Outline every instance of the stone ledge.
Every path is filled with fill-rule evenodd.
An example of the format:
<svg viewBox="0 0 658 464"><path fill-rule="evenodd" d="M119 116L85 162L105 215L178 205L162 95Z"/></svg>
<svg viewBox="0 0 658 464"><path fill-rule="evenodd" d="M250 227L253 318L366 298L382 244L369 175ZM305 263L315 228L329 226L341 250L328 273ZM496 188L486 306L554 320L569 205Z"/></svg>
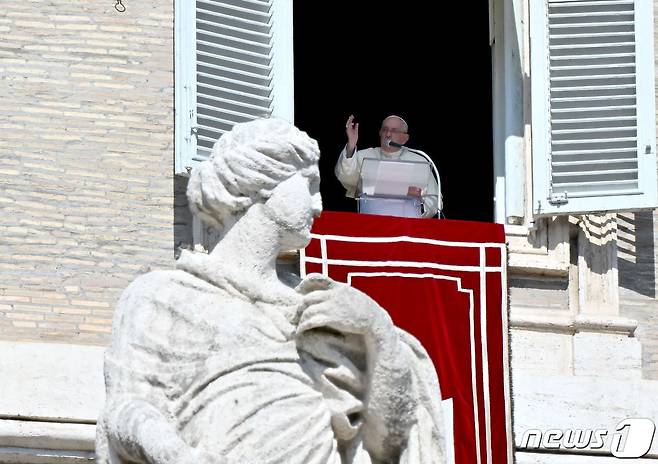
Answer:
<svg viewBox="0 0 658 464"><path fill-rule="evenodd" d="M621 317L578 315L564 312L551 314L538 314L536 308L526 308L512 305L510 319L510 328L573 334L580 332L588 332L614 334L633 336L639 322L632 319Z"/></svg>
<svg viewBox="0 0 658 464"><path fill-rule="evenodd" d="M54 450L84 451L93 452L95 448L95 424L77 424L50 422L10 420L0 420L0 456L2 456L2 451L11 448L18 448L22 449L35 448Z"/></svg>
<svg viewBox="0 0 658 464"><path fill-rule="evenodd" d="M105 393L103 373L103 355L105 348L93 346L46 343L28 343L0 341L0 379L0 417L19 420L26 419L48 422L91 424L95 422L104 402Z"/></svg>
<svg viewBox="0 0 658 464"><path fill-rule="evenodd" d="M96 461L95 454L91 452L67 450L58 450L11 447L0 447L0 462L4 464L66 464L91 463Z"/></svg>
<svg viewBox="0 0 658 464"><path fill-rule="evenodd" d="M652 400L658 397L658 382L647 380L635 380L631 382L623 380L585 376L556 375L552 376L515 373L512 380L514 427L515 444L519 463L572 463L577 464L589 462L621 462L609 454L600 454L599 450L586 448L581 450L555 450L550 453L536 452L532 449L524 449L520 447L524 433L529 429L537 429L543 432L553 429L566 430L602 429L614 431L615 426L623 419L632 418L649 418L656 421L658 417L658 403ZM654 437L653 443L647 457L658 461L658 439ZM532 460L527 459L526 453Z"/></svg>

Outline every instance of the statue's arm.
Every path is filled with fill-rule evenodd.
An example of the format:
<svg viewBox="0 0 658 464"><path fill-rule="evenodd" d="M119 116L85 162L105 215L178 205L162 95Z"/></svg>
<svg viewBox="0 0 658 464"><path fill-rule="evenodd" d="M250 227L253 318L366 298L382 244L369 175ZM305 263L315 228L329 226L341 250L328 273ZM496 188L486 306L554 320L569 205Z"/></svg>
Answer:
<svg viewBox="0 0 658 464"><path fill-rule="evenodd" d="M368 352L369 368L369 387L366 401L367 407L363 430L366 448L383 458L397 453L404 445L408 436L408 432L415 420L414 410L417 404L416 399L412 397L413 385L412 374L409 367L410 361L398 337L394 326L387 317L388 321L382 324L366 343Z"/></svg>
<svg viewBox="0 0 658 464"><path fill-rule="evenodd" d="M158 373L158 367L142 364L146 352L157 352L159 356L166 356L161 347L152 345L152 340L167 339L168 334L163 331L157 332L155 328L163 326L174 317L162 302L167 300L162 294L163 290L172 288L172 280L169 273L149 273L135 280L123 293L118 303L115 313L113 342L105 357L105 370L107 394L106 404L100 419L100 429L104 433L109 453L120 456L120 462L159 464L226 463L220 456L210 458L204 452L188 445L180 435L174 419L169 416L159 397L161 388L149 379ZM140 357L134 354L140 352Z"/></svg>
<svg viewBox="0 0 658 464"><path fill-rule="evenodd" d="M297 289L304 295L304 308L298 328L298 333L317 328L326 327L342 333L358 334L363 336L366 348L368 385L366 390L364 420L362 427L366 448L379 459L385 460L397 454L405 443L408 433L415 420L414 410L417 404L413 396L413 381L407 354L390 317L373 299L361 292L345 284L314 274L307 277Z"/></svg>
<svg viewBox="0 0 658 464"><path fill-rule="evenodd" d="M213 457L189 445L183 441L173 424L155 407L147 401L128 396L113 399L112 404L106 405L103 425L112 453L116 454L125 460L132 462L155 464L178 464L209 463L227 464L225 460L218 456Z"/></svg>

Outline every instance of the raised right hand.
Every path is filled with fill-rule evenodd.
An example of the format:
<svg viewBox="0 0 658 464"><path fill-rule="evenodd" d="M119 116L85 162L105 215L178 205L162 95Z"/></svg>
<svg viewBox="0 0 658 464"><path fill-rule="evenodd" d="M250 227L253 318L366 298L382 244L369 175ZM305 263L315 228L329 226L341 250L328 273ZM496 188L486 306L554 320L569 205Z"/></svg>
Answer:
<svg viewBox="0 0 658 464"><path fill-rule="evenodd" d="M347 153L348 157L352 156L357 145L358 137L358 131L359 123L354 123L354 115L350 115L346 123L346 133L348 141L347 144Z"/></svg>

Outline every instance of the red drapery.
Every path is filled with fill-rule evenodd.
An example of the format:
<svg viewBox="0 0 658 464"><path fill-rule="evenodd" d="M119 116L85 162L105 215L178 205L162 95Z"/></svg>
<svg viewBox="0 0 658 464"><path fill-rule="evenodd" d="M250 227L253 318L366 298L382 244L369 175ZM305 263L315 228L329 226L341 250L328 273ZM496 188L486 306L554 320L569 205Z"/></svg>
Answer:
<svg viewBox="0 0 658 464"><path fill-rule="evenodd" d="M314 223L312 241L302 254L301 262L302 274L318 272L347 283L367 293L388 311L397 326L412 334L421 341L434 362L440 380L442 397L452 409L452 448L456 464L497 464L512 463L512 445L508 359L506 267L505 237L503 227L497 224L445 220L411 219L348 213L325 212Z"/></svg>

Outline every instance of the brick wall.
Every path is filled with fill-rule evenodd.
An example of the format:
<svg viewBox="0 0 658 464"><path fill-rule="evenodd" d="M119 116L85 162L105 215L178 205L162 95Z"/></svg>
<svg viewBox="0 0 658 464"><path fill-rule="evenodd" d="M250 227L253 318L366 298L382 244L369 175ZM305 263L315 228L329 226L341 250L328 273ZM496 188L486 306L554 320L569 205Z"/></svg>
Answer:
<svg viewBox="0 0 658 464"><path fill-rule="evenodd" d="M3 3L0 15L0 200L0 340L38 340L99 344L108 342L113 307L122 289L137 275L151 268L165 268L173 265L174 229L173 143L173 2L153 0L124 1L125 13L116 12L113 0L87 2L25 0Z"/></svg>

